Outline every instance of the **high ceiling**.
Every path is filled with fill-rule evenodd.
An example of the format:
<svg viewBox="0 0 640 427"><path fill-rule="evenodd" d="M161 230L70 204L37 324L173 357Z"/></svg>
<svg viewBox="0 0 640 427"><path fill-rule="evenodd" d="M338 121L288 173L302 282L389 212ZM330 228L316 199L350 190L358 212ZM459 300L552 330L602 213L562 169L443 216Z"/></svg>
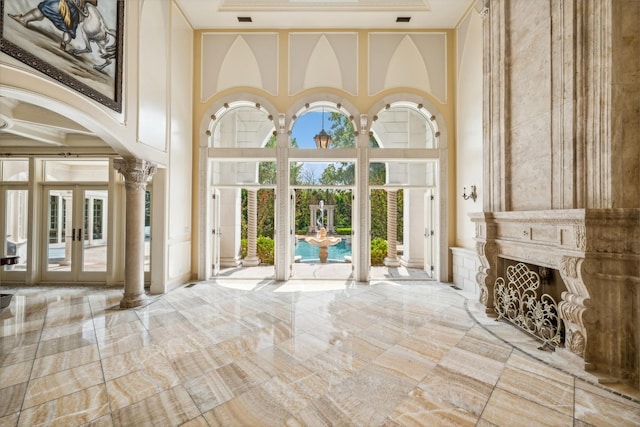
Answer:
<svg viewBox="0 0 640 427"><path fill-rule="evenodd" d="M476 0L175 0L195 30L217 28L242 30L247 29L283 29L292 28L305 29L338 28L422 29L429 28L454 28L465 13ZM398 17L410 17L410 22L396 22ZM239 22L238 17L249 17L253 22Z"/></svg>
<svg viewBox="0 0 640 427"><path fill-rule="evenodd" d="M175 0L194 29L210 29L217 28L237 30L262 29L329 29L333 28L352 29L376 28L381 29L403 29L454 28L476 0L243 0ZM27 153L38 147L64 151L65 147L86 147L86 152L108 148L104 142L76 123L53 112L5 97L0 97L0 151L10 147L13 154ZM238 17L250 17L253 22L239 22ZM398 17L410 18L409 22L396 22Z"/></svg>

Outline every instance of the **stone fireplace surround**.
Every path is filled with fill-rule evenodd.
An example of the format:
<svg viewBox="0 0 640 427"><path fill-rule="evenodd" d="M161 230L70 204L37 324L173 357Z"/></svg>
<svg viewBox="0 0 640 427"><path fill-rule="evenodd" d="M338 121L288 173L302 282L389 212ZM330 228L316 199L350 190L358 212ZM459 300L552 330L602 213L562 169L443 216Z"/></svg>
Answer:
<svg viewBox="0 0 640 427"><path fill-rule="evenodd" d="M565 210L521 211L473 213L469 214L476 227L476 249L481 262L476 278L480 288L480 302L485 306L487 315L495 317L493 297L494 284L498 277L504 277L505 272L498 270L504 259L523 262L558 270L566 288L558 305L565 332L564 345L556 350L578 367L591 372L603 382L622 382L640 390L639 369L640 315L640 209L572 209Z"/></svg>

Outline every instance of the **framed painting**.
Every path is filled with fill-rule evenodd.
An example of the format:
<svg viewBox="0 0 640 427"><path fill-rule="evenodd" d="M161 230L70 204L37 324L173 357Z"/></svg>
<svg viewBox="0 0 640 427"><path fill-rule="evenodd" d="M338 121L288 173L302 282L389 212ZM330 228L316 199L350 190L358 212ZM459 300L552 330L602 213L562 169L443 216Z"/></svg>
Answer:
<svg viewBox="0 0 640 427"><path fill-rule="evenodd" d="M5 53L67 86L118 112L122 112L122 65L124 10L124 0L0 0L0 50Z"/></svg>

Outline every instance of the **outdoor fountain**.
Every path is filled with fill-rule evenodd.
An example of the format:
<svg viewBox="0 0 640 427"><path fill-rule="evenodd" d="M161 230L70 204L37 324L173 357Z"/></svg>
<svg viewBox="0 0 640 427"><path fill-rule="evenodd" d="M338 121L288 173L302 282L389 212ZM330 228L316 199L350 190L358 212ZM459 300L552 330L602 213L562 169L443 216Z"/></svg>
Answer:
<svg viewBox="0 0 640 427"><path fill-rule="evenodd" d="M305 241L315 246L319 246L319 258L321 263L326 263L328 256L328 247L335 245L341 241L340 237L327 236L327 231L323 224L324 214L324 202L325 201L321 200L319 205L320 214L320 218L318 221L319 230L315 236L310 236L305 238Z"/></svg>
<svg viewBox="0 0 640 427"><path fill-rule="evenodd" d="M341 238L337 237L327 236L327 232L325 228L321 227L316 236L310 236L305 238L305 241L311 244L319 247L319 258L321 263L326 263L328 256L328 247L335 245L341 241Z"/></svg>

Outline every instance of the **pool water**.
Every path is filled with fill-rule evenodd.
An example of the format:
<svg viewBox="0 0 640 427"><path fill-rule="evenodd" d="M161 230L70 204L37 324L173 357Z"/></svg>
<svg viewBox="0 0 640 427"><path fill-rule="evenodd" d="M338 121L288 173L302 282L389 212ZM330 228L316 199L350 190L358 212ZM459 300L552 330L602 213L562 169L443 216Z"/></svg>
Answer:
<svg viewBox="0 0 640 427"><path fill-rule="evenodd" d="M301 261L319 260L319 247L311 244L303 240L298 240L295 249L295 256L301 256ZM344 256L351 256L351 244L345 240L341 240L338 244L328 247L328 261L339 262L344 262Z"/></svg>

